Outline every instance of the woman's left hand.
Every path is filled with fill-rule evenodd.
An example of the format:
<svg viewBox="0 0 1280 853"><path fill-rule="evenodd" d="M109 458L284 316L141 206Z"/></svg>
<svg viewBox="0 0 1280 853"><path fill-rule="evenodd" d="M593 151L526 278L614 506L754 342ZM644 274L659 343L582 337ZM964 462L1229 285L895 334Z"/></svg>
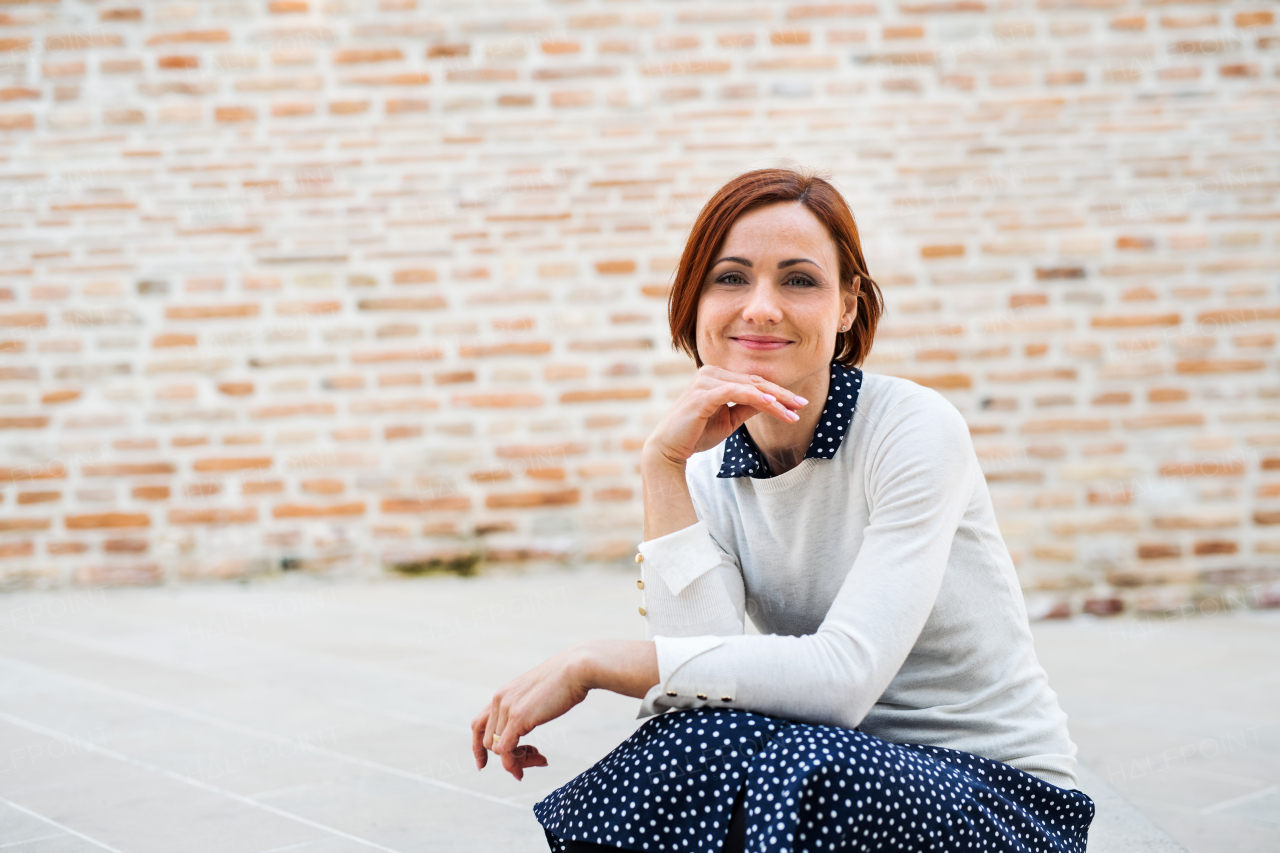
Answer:
<svg viewBox="0 0 1280 853"><path fill-rule="evenodd" d="M489 748L502 758L504 769L521 781L525 767L546 766L548 762L533 745L520 745L519 740L538 726L560 716L584 700L590 688L584 677L585 653L576 645L563 651L505 685L495 693L491 703L472 720L473 750L478 770L486 767ZM495 733L502 735L494 745Z"/></svg>

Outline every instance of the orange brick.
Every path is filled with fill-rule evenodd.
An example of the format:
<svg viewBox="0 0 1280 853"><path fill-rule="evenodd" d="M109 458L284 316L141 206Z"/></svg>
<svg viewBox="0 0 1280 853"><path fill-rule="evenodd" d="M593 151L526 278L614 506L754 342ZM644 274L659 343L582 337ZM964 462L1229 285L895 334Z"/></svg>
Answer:
<svg viewBox="0 0 1280 853"><path fill-rule="evenodd" d="M34 555L34 542L30 540L17 541L0 542L0 559L8 559L20 557L29 557Z"/></svg>
<svg viewBox="0 0 1280 853"><path fill-rule="evenodd" d="M143 513L108 512L104 513L72 515L65 517L64 522L67 529L108 529L132 527L150 527L150 517Z"/></svg>
<svg viewBox="0 0 1280 853"><path fill-rule="evenodd" d="M458 355L463 358L479 358L499 356L526 356L546 354L552 351L552 343L544 341L530 341L488 345L460 346Z"/></svg>
<svg viewBox="0 0 1280 853"><path fill-rule="evenodd" d="M231 41L229 32L220 28L211 30L200 30L178 31L157 34L147 39L145 44L149 46L179 43L222 43Z"/></svg>
<svg viewBox="0 0 1280 853"><path fill-rule="evenodd" d="M1095 316L1091 320L1091 325L1095 328L1126 328L1172 326L1178 326L1181 322L1181 316L1177 311L1158 314L1138 314Z"/></svg>
<svg viewBox="0 0 1280 853"><path fill-rule="evenodd" d="M257 511L255 507L244 507L242 508L209 508L209 510L169 510L169 524L252 524L257 522Z"/></svg>
<svg viewBox="0 0 1280 853"><path fill-rule="evenodd" d="M1267 10L1257 10L1236 13L1234 20L1237 27L1246 28L1252 27L1271 26L1275 20L1274 12Z"/></svg>
<svg viewBox="0 0 1280 853"><path fill-rule="evenodd" d="M445 308L448 304L443 296L433 295L421 297L398 297L372 298L359 300L357 304L358 309L362 311L433 311Z"/></svg>
<svg viewBox="0 0 1280 853"><path fill-rule="evenodd" d="M527 508L545 506L555 506L577 504L580 499L580 490L575 488L552 491L536 491L486 495L486 507L490 509L517 508Z"/></svg>
<svg viewBox="0 0 1280 853"><path fill-rule="evenodd" d="M1138 430L1174 427L1203 426L1205 422L1204 414L1199 412L1188 412L1184 413L1174 413L1129 417L1123 420L1124 426L1128 429Z"/></svg>
<svg viewBox="0 0 1280 853"><path fill-rule="evenodd" d="M131 491L131 496L137 500L168 500L171 495L171 488L168 486L136 486Z"/></svg>
<svg viewBox="0 0 1280 853"><path fill-rule="evenodd" d="M164 576L162 566L157 563L132 563L121 564L82 566L76 569L73 579L76 584L87 586L151 585L161 582Z"/></svg>
<svg viewBox="0 0 1280 853"><path fill-rule="evenodd" d="M200 319L221 319L251 317L259 315L259 305L250 303L248 304L170 306L166 308L165 315L167 319L195 320Z"/></svg>
<svg viewBox="0 0 1280 853"><path fill-rule="evenodd" d="M397 48L367 48L363 49L345 49L334 52L332 61L336 64L351 64L395 61L403 59L403 53Z"/></svg>
<svg viewBox="0 0 1280 853"><path fill-rule="evenodd" d="M613 400L632 400L649 399L651 395L651 388L605 388L562 392L558 402L565 403L594 402Z"/></svg>
<svg viewBox="0 0 1280 853"><path fill-rule="evenodd" d="M595 490L592 494L592 499L597 502L623 502L632 500L634 496L634 491L629 488L618 487Z"/></svg>
<svg viewBox="0 0 1280 853"><path fill-rule="evenodd" d="M545 401L541 394L529 393L492 393L486 394L455 395L452 399L453 405L458 406L476 408L525 408L542 406Z"/></svg>
<svg viewBox="0 0 1280 853"><path fill-rule="evenodd" d="M455 58L466 57L470 55L470 45L466 43L451 43L447 44L436 44L429 47L427 54L429 58Z"/></svg>
<svg viewBox="0 0 1280 853"><path fill-rule="evenodd" d="M232 123L250 121L256 120L256 112L250 107L228 107L215 107L215 120L219 122Z"/></svg>
<svg viewBox="0 0 1280 853"><path fill-rule="evenodd" d="M155 476L175 473L175 465L170 462L151 462L149 463L119 463L87 464L81 467L82 476L91 477Z"/></svg>
<svg viewBox="0 0 1280 853"><path fill-rule="evenodd" d="M253 470L273 467L273 461L272 457L211 457L193 461L192 470L198 472L220 472Z"/></svg>
<svg viewBox="0 0 1280 853"><path fill-rule="evenodd" d="M1054 418L1028 421L1023 424L1021 431L1028 434L1044 434L1060 432L1094 432L1105 431L1111 429L1111 423L1110 419L1088 418Z"/></svg>
<svg viewBox="0 0 1280 853"><path fill-rule="evenodd" d="M400 269L393 272L392 283L399 284L428 283L435 283L438 279L438 275L435 269L422 267Z"/></svg>
<svg viewBox="0 0 1280 853"><path fill-rule="evenodd" d="M1112 29L1124 31L1143 31L1146 27L1146 17L1143 15L1126 15L1113 18L1109 24Z"/></svg>
<svg viewBox="0 0 1280 853"><path fill-rule="evenodd" d="M342 517L357 517L365 515L366 505L362 500L340 504L312 505L292 503L281 504L273 507L271 515L275 518L319 518Z"/></svg>
<svg viewBox="0 0 1280 853"><path fill-rule="evenodd" d="M32 114L0 114L0 130L30 130L35 128L35 116Z"/></svg>
<svg viewBox="0 0 1280 853"><path fill-rule="evenodd" d="M810 44L811 38L810 32L806 30L788 30L784 31L775 31L770 34L770 42L774 45L806 45Z"/></svg>
<svg viewBox="0 0 1280 853"><path fill-rule="evenodd" d="M55 556L67 554L80 554L89 551L89 544L82 542L49 542L46 547L46 551L51 556Z"/></svg>
<svg viewBox="0 0 1280 853"><path fill-rule="evenodd" d="M1189 359L1176 362L1176 372L1183 374L1210 374L1258 371L1266 369L1266 361L1259 359Z"/></svg>
<svg viewBox="0 0 1280 853"><path fill-rule="evenodd" d="M466 511L471 509L471 500L468 496L455 494L437 498L426 499L422 498L394 498L384 499L381 503L380 508L383 513L426 513L442 511Z"/></svg>
<svg viewBox="0 0 1280 853"><path fill-rule="evenodd" d="M558 55L579 53L581 49L580 43L575 40L543 40L540 44L541 52L551 55Z"/></svg>
<svg viewBox="0 0 1280 853"><path fill-rule="evenodd" d="M1243 476L1246 472L1244 463L1238 460L1215 460L1211 459L1197 462L1167 463L1160 466L1159 472L1162 477L1232 477Z"/></svg>

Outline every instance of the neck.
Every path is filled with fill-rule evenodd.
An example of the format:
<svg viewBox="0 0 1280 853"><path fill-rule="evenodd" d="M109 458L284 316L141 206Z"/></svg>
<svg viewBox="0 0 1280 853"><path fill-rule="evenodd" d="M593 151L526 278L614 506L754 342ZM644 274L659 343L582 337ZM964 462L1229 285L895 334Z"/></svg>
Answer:
<svg viewBox="0 0 1280 853"><path fill-rule="evenodd" d="M769 416L756 416L747 421L745 425L752 439L765 457L774 476L778 476L798 466L805 456L815 434L819 418L825 405L830 385L830 364L825 364L819 369L784 387L811 401L799 410L799 421L788 424Z"/></svg>

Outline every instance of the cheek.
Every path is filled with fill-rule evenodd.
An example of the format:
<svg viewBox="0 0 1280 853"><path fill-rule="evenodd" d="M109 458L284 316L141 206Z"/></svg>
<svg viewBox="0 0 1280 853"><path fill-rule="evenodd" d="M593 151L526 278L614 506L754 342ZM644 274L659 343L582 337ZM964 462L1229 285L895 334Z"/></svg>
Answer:
<svg viewBox="0 0 1280 853"><path fill-rule="evenodd" d="M697 335L701 338L714 338L716 330L724 326L731 317L726 316L725 306L714 298L705 297L699 300L696 311L696 325Z"/></svg>

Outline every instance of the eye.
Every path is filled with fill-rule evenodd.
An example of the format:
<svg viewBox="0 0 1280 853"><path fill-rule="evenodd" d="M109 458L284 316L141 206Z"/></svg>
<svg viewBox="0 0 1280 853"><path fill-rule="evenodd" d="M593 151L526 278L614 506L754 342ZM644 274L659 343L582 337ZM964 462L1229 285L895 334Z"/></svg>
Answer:
<svg viewBox="0 0 1280 853"><path fill-rule="evenodd" d="M745 283L745 279L740 272L726 272L716 278L716 283L735 284Z"/></svg>
<svg viewBox="0 0 1280 853"><path fill-rule="evenodd" d="M803 287L813 287L817 286L813 280L807 276L800 274L796 274L787 279L787 284L794 284Z"/></svg>

